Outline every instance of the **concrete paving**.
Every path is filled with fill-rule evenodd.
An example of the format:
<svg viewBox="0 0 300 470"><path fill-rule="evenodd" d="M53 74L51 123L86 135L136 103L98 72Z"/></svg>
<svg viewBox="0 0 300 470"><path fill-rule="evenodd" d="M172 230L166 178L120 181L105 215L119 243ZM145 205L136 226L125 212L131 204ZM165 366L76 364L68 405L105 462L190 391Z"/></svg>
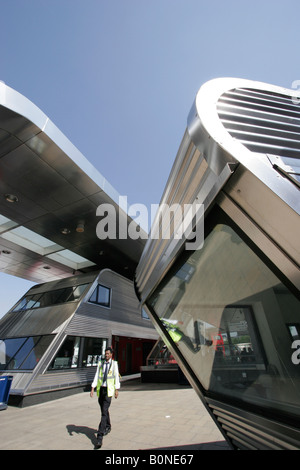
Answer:
<svg viewBox="0 0 300 470"><path fill-rule="evenodd" d="M164 449L169 450L228 450L229 448L224 438L194 391L191 387L173 384L155 384L141 383L139 378L122 383L118 399L113 399L110 409L112 431L104 438L102 448L96 452L108 451ZM100 411L96 395L92 399L88 392L78 394L48 402L24 408L18 408L10 406L5 410L0 411L0 450L93 450L96 442L96 434L100 418Z"/></svg>

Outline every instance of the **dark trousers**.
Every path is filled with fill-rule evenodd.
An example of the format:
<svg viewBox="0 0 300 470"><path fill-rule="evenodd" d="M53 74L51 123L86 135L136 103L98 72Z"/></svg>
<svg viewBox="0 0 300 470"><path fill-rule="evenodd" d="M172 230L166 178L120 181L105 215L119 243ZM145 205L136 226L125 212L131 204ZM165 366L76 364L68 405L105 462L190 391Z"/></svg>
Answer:
<svg viewBox="0 0 300 470"><path fill-rule="evenodd" d="M101 386L98 400L101 410L101 422L100 420L97 436L98 438L102 438L107 428L111 427L110 417L109 413L109 409L111 402L112 397L108 397L107 394L107 389L106 387L102 387Z"/></svg>

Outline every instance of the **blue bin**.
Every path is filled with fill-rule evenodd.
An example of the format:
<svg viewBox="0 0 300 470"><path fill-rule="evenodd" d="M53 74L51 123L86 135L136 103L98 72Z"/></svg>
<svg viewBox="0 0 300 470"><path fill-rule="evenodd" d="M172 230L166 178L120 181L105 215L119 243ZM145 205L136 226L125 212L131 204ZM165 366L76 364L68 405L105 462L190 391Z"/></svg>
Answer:
<svg viewBox="0 0 300 470"><path fill-rule="evenodd" d="M8 401L9 397L9 394L13 378L13 376L0 376L0 410L3 410L7 408Z"/></svg>

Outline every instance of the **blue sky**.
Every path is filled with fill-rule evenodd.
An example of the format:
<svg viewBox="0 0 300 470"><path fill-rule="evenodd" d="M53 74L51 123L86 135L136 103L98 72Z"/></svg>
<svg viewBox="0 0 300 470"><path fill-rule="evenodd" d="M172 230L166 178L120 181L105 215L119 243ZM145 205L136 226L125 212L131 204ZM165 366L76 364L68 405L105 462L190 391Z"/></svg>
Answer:
<svg viewBox="0 0 300 470"><path fill-rule="evenodd" d="M148 206L159 202L186 126L186 119L196 94L201 85L209 79L227 76L257 80L291 88L293 81L300 79L299 59L300 29L300 0L225 0L0 0L0 42L1 46L0 79L36 104L120 193L127 196L129 204L142 203ZM0 318L32 284L0 273Z"/></svg>

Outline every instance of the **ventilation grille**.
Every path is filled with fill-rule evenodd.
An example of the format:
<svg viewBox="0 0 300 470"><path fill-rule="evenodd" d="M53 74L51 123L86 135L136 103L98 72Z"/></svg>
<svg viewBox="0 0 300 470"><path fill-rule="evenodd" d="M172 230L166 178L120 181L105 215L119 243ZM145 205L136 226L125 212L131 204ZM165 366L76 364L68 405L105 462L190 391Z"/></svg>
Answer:
<svg viewBox="0 0 300 470"><path fill-rule="evenodd" d="M292 178L296 181L300 182L300 104L298 99L293 99L287 96L266 91L245 88L241 88L228 91L221 96L217 105L217 109L220 120L231 136L239 141L246 147L253 152L267 154L272 164L284 171Z"/></svg>
<svg viewBox="0 0 300 470"><path fill-rule="evenodd" d="M300 430L295 428L269 420L260 416L248 413L244 410L242 411L224 404L218 403L208 399L209 405L219 425L227 436L232 444L239 449L258 450L300 450Z"/></svg>

